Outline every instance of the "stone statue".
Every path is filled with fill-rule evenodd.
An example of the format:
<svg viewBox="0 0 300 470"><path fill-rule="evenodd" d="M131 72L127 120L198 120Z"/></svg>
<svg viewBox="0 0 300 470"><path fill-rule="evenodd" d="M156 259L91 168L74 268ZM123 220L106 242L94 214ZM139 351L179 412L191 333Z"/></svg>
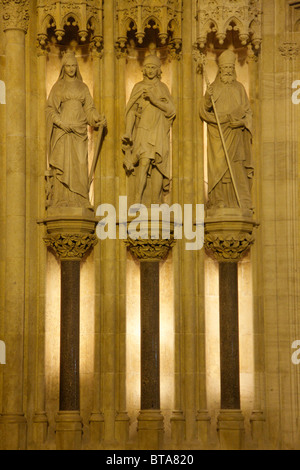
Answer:
<svg viewBox="0 0 300 470"><path fill-rule="evenodd" d="M64 55L60 75L58 80L53 87L49 96L46 111L47 118L48 150L49 165L53 175L53 193L51 200L51 207L77 207L91 209L89 198L88 155L88 140L87 125L95 127L106 126L105 117L100 115L96 110L87 85L83 83L75 53L69 52Z"/></svg>
<svg viewBox="0 0 300 470"><path fill-rule="evenodd" d="M208 189L209 197L208 208L239 208L243 210L253 210L251 192L254 170L252 159L252 114L248 97L244 86L237 81L235 68L236 56L233 51L227 50L220 55L219 62L219 72L213 84L209 85L206 94L200 105L200 118L208 124Z"/></svg>
<svg viewBox="0 0 300 470"><path fill-rule="evenodd" d="M152 203L160 203L162 192L168 193L170 182L170 163L169 159L170 149L170 130L176 114L174 103L167 86L161 82L161 60L155 55L149 55L145 60L143 69L144 79L135 85L128 103L126 111L126 132L122 139L125 156L124 165L128 173L133 172L136 176L136 188L135 203L142 203L143 196L147 183L147 179L151 177L152 193Z"/></svg>

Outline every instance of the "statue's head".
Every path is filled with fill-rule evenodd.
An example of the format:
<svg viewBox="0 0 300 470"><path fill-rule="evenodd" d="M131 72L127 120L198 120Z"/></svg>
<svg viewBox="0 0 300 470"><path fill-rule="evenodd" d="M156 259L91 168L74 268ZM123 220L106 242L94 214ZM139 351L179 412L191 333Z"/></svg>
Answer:
<svg viewBox="0 0 300 470"><path fill-rule="evenodd" d="M236 81L236 71L235 67L236 59L236 54L232 51L228 49L220 55L219 60L219 68L220 78L223 83L232 83L235 79Z"/></svg>
<svg viewBox="0 0 300 470"><path fill-rule="evenodd" d="M161 62L159 58L155 55L150 55L145 58L143 66L143 71L144 77L151 79L158 77L159 79L161 76Z"/></svg>
<svg viewBox="0 0 300 470"><path fill-rule="evenodd" d="M62 62L62 66L59 79L63 79L66 76L73 78L75 77L81 80L82 80L81 74L80 73L77 59L74 52L66 52L63 56Z"/></svg>

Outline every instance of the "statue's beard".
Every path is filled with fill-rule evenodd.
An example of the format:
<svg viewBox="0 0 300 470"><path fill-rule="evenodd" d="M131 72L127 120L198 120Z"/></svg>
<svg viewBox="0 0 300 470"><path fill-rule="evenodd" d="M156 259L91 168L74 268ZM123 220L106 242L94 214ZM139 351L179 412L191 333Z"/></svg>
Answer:
<svg viewBox="0 0 300 470"><path fill-rule="evenodd" d="M222 82L222 83L227 84L232 84L234 82L235 78L234 74L222 74L221 73L220 78Z"/></svg>

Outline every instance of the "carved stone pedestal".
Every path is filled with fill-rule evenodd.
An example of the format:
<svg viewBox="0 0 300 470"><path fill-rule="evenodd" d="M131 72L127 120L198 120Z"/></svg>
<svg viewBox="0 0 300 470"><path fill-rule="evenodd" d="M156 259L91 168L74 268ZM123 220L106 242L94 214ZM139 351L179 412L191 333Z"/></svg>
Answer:
<svg viewBox="0 0 300 470"><path fill-rule="evenodd" d="M196 417L197 426L198 438L199 441L202 445L205 449L209 441L209 434L211 422L211 418L208 411L206 410L201 410L203 411L198 411Z"/></svg>
<svg viewBox="0 0 300 470"><path fill-rule="evenodd" d="M208 211L205 223L205 245L207 252L219 262L219 304L220 326L220 366L221 388L221 410L218 420L218 432L221 450L243 450L245 428L243 415L240 409L240 385L239 352L238 270L238 263L247 252L254 242L253 230L257 224L253 220L251 212L245 212L239 209L220 209L213 211Z"/></svg>
<svg viewBox="0 0 300 470"><path fill-rule="evenodd" d="M25 450L27 445L27 421L23 413L19 413L9 414L1 414L0 425L0 429L1 449L6 450Z"/></svg>
<svg viewBox="0 0 300 470"><path fill-rule="evenodd" d="M96 222L91 211L68 208L68 213L58 212L56 216L52 213L44 222L47 229L47 235L44 240L47 246L52 249L61 261L61 333L60 356L60 382L59 411L56 418L56 442L57 450L81 450L82 420L80 416L80 373L79 369L80 307L80 261L97 242L95 231Z"/></svg>
<svg viewBox="0 0 300 470"><path fill-rule="evenodd" d="M252 439L254 446L255 449L264 449L265 447L265 434L264 434L266 418L264 412L261 410L253 410L250 417L251 431Z"/></svg>
<svg viewBox="0 0 300 470"><path fill-rule="evenodd" d="M79 411L59 411L56 417L56 450L81 450L82 435L83 431L82 419Z"/></svg>
<svg viewBox="0 0 300 470"><path fill-rule="evenodd" d="M138 425L137 429L138 433L138 439L139 449L144 450L160 450L163 448L164 434L164 418L162 415L160 410L154 410L140 410L138 418Z"/></svg>
<svg viewBox="0 0 300 470"><path fill-rule="evenodd" d="M244 450L244 439L245 433L244 418L243 414L241 410L221 410L217 422L217 429L219 437L220 445L221 450Z"/></svg>
<svg viewBox="0 0 300 470"><path fill-rule="evenodd" d="M171 424L171 439L175 446L176 445L180 445L182 441L185 436L185 417L183 411L179 410L174 410L172 413L171 420L170 418Z"/></svg>

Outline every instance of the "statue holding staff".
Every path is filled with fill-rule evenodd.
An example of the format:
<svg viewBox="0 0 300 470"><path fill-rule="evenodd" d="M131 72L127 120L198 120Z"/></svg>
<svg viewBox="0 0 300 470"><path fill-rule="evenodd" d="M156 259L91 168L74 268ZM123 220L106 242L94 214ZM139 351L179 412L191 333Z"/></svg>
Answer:
<svg viewBox="0 0 300 470"><path fill-rule="evenodd" d="M252 113L249 100L244 86L237 81L235 68L236 56L233 51L227 50L220 55L219 62L219 73L211 86L206 78L208 87L206 94L200 105L200 118L207 123L208 135L208 178L209 208L239 208L243 210L253 210L251 191L254 170L252 158Z"/></svg>
<svg viewBox="0 0 300 470"><path fill-rule="evenodd" d="M89 198L89 192L91 179L88 174L88 138L87 125L91 126L102 130L106 125L105 117L100 115L96 109L87 85L83 83L77 60L73 52L69 52L64 55L60 75L58 80L53 87L49 96L46 111L47 119L48 151L49 165L53 175L53 191L51 202L51 207L78 207L91 209ZM96 147L100 153L99 146Z"/></svg>

